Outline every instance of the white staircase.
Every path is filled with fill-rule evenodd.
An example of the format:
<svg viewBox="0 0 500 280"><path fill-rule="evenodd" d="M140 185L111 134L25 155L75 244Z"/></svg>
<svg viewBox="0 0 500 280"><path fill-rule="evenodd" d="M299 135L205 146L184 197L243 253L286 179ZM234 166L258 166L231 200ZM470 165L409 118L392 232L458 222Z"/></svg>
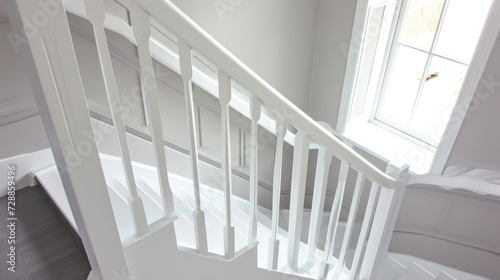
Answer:
<svg viewBox="0 0 500 280"><path fill-rule="evenodd" d="M121 240L125 244L134 239L134 228L127 198L128 190L123 183L125 179L120 158L102 154L100 156L109 192L114 215L117 223ZM177 246L187 249L196 250L196 243L194 234L192 214L194 201L192 191L192 181L177 175L169 173L169 178L174 196L175 211L178 217L174 223ZM224 254L223 230L225 217L223 192L205 185L201 185L201 198L206 217L208 248L210 253L216 256ZM132 166L138 183L138 192L144 204L147 221L150 226L161 222L163 210L161 204L160 192L156 174L156 168L133 162ZM55 167L50 168L37 172L36 178L49 194L67 218L76 227L60 178ZM278 271L286 272L306 278L317 279L320 265L311 262L307 259L308 245L302 242L299 255L300 270L296 272L288 269L285 260L287 249L286 241L288 232L279 227L277 237L281 242L280 252L281 256L278 266ZM249 242L247 237L249 216L248 217L249 202L233 195L232 200L233 224L235 228L235 245L236 251L244 250ZM272 226L272 211L258 206L258 229L257 233L258 249L258 267L266 269L268 260L267 250ZM342 223L339 228L340 232L334 247L340 249L346 224ZM315 255L319 257L325 254L317 248ZM284 210L282 216L288 218L288 211ZM352 262L352 253L348 263ZM156 256L156 251L150 253Z"/></svg>
<svg viewBox="0 0 500 280"><path fill-rule="evenodd" d="M68 217L72 217L84 244L92 269L89 279L207 279L376 279L374 273L388 255L387 251L409 176L407 166L389 166L387 170L381 171L290 102L224 48L168 0L76 0L65 3L61 0L36 1L9 0L10 17L14 31L26 40L19 48L29 69L30 80L58 168L40 173L39 180L48 188L60 178L57 184L64 193L53 193L53 200L67 200L59 204ZM128 105L121 101L108 46L105 29L112 29L137 46L142 99L147 117L147 136L154 152L155 166L141 165L131 160L131 147L124 115ZM119 158L99 154L98 131L93 127L71 36L66 11L90 20L92 25L108 102ZM162 110L152 62L153 57L177 73L182 84L189 135L186 145L189 158L190 179L170 173L168 167L175 164L166 156ZM193 84L204 78L204 87L220 102L221 126L220 191L200 183L197 123L194 117ZM244 200L233 195L229 109L237 111L251 122L250 143L244 152L250 160L248 189L249 199ZM258 208L258 132L262 128L276 136L272 209ZM290 207L288 213L282 211L280 194L283 156L283 146L286 141L293 146ZM310 218L305 220L304 208L309 149L318 149L313 199ZM401 274L396 270L397 277L377 279L433 279L446 277L419 264L403 264ZM340 161L334 198L329 213L324 213L325 195L332 158ZM202 74L192 59L195 54L214 70L213 77ZM353 189L353 197L346 218L341 215L346 188ZM357 221L363 190L369 194L362 222ZM44 20L35 33L25 28L25 19ZM287 231L280 227L278 222L284 214L287 218ZM310 228L308 241L302 240L302 228ZM355 180L348 181L348 174L355 174Z"/></svg>
<svg viewBox="0 0 500 280"><path fill-rule="evenodd" d="M375 279L389 280L485 280L483 278L407 255L389 253L385 258L380 267ZM113 208L121 239L124 244L133 243L134 229L127 199L128 189L121 183L125 180L120 158L102 154L100 156ZM194 200L192 192L192 181L177 175L169 173L169 178L174 196L175 207L178 218L174 223L174 229L176 244L180 250L195 251L196 245L193 227L192 207ZM206 217L208 246L209 253L215 257L224 254L224 242L222 233L225 219L223 192L205 185L201 185L201 198ZM133 162L132 165L137 178L139 194L143 200L148 224L153 227L157 224L162 222L162 210L160 192L156 174L156 168ZM286 240L288 235L285 229L288 225L289 212L286 208L280 212L281 226L276 237L280 240L280 256L277 270L305 278L317 279L320 267L318 263L313 263L307 257L309 249L306 243L300 242L299 261L301 268L297 271L290 270L285 262L287 250ZM37 179L60 208L65 216L76 229L76 226L56 168L52 167L35 173ZM236 251L244 252L248 241L247 235L249 218L248 214L249 202L233 195L232 200L233 223L235 228L235 245ZM267 249L272 226L272 210L258 207L258 224L257 239L259 243L257 250L257 266L263 269L267 268L268 258ZM334 243L333 255L338 257L341 247L347 223L339 222L339 234ZM346 262L346 267L351 267L355 248L350 248ZM326 227L320 233L319 248L323 248L326 237ZM353 238L357 240L361 225L356 223ZM159 255L162 247L158 245L157 250L149 251L153 255ZM319 258L325 255L322 250L316 249L315 255ZM327 221L330 213L325 212L322 221L322 225ZM348 275L342 273L334 279L348 279ZM305 213L305 225L310 221L310 213ZM138 270L139 279L150 275L139 274L144 270Z"/></svg>
<svg viewBox="0 0 500 280"><path fill-rule="evenodd" d="M487 280L484 278L451 268L428 261L411 256L393 253L389 253L385 258L378 271L376 279L415 280L436 280L434 279L443 280Z"/></svg>
<svg viewBox="0 0 500 280"><path fill-rule="evenodd" d="M443 171L443 175L449 177L461 177L475 179L484 181L494 185L500 185L500 172L498 171L489 170L478 168L467 166L449 166Z"/></svg>
<svg viewBox="0 0 500 280"><path fill-rule="evenodd" d="M407 268L401 277L399 277L399 280L413 280L417 279L424 280L432 280L436 279L433 275L428 272L417 264L413 263Z"/></svg>

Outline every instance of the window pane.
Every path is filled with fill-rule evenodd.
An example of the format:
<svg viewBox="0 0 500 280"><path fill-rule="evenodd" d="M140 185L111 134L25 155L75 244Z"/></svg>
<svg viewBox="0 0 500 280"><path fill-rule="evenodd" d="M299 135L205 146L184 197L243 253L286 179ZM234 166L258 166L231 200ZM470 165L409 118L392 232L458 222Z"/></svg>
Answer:
<svg viewBox="0 0 500 280"><path fill-rule="evenodd" d="M418 102L413 120L410 126L411 130L415 131L423 136L427 142L436 146L441 139L441 135L449 119L450 114L455 104L468 68L463 65L441 58L433 57L420 99Z"/></svg>
<svg viewBox="0 0 500 280"><path fill-rule="evenodd" d="M428 55L426 53L403 46L399 46L397 52L394 64L389 78L381 112L379 112L380 116L400 125L407 126L409 121L417 93L421 78Z"/></svg>
<svg viewBox="0 0 500 280"><path fill-rule="evenodd" d="M430 49L440 17L444 2L444 0L411 0L404 21L401 36L401 42L427 50Z"/></svg>
<svg viewBox="0 0 500 280"><path fill-rule="evenodd" d="M437 52L462 60L468 63L471 59L478 40L492 0L476 0L472 1L456 0L452 0L449 5L443 25L441 30L436 48Z"/></svg>

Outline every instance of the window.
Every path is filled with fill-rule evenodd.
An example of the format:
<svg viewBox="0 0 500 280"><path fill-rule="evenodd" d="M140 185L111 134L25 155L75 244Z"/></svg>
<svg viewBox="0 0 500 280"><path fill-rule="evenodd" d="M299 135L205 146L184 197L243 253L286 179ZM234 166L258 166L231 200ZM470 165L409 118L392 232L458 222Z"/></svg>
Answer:
<svg viewBox="0 0 500 280"><path fill-rule="evenodd" d="M438 145L459 93L491 3L491 0L464 1L460 0L410 0L403 1L400 14L385 70L380 79L380 91L377 105L373 113L373 120L434 147Z"/></svg>
<svg viewBox="0 0 500 280"><path fill-rule="evenodd" d="M481 41L482 47L487 53L480 53L474 65L475 69L484 69L489 44L490 37L496 35L496 15L500 13L500 6L495 4L491 13L492 0L369 0L358 2L351 41L348 47L341 45L341 50L348 50L348 60L337 127L338 131L357 145L395 163L410 163L410 169L418 173L425 173L430 169L438 146L457 102L461 102L474 92L461 93L463 83L467 82L467 88L474 87L467 76L483 27L488 19L487 37ZM483 72L475 70L471 76L477 77Z"/></svg>

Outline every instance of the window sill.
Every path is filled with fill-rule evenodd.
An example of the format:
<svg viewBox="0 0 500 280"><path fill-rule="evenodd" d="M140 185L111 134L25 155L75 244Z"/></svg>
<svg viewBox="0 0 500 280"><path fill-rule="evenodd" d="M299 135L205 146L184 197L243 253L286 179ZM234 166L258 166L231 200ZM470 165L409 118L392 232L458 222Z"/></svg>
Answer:
<svg viewBox="0 0 500 280"><path fill-rule="evenodd" d="M380 158L384 159L397 165L408 164L410 167L410 171L416 174L421 174L428 173L430 169L435 153L435 151L423 147L409 141L374 124L366 122L350 123L346 126L346 131L341 135L360 148L365 150L375 155Z"/></svg>

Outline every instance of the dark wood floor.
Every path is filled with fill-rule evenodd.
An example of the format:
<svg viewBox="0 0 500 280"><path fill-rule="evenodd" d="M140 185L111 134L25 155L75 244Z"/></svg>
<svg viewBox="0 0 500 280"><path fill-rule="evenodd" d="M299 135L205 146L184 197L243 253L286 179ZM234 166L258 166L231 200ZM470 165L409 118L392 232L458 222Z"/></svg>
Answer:
<svg viewBox="0 0 500 280"><path fill-rule="evenodd" d="M7 256L11 245L7 244L9 233L7 226L8 222L7 201L6 196L0 198L0 280L12 280L31 279L36 280L75 280L86 279L91 269L80 239L76 235L71 227L44 192L41 186L22 188L16 194L16 273L8 271Z"/></svg>

